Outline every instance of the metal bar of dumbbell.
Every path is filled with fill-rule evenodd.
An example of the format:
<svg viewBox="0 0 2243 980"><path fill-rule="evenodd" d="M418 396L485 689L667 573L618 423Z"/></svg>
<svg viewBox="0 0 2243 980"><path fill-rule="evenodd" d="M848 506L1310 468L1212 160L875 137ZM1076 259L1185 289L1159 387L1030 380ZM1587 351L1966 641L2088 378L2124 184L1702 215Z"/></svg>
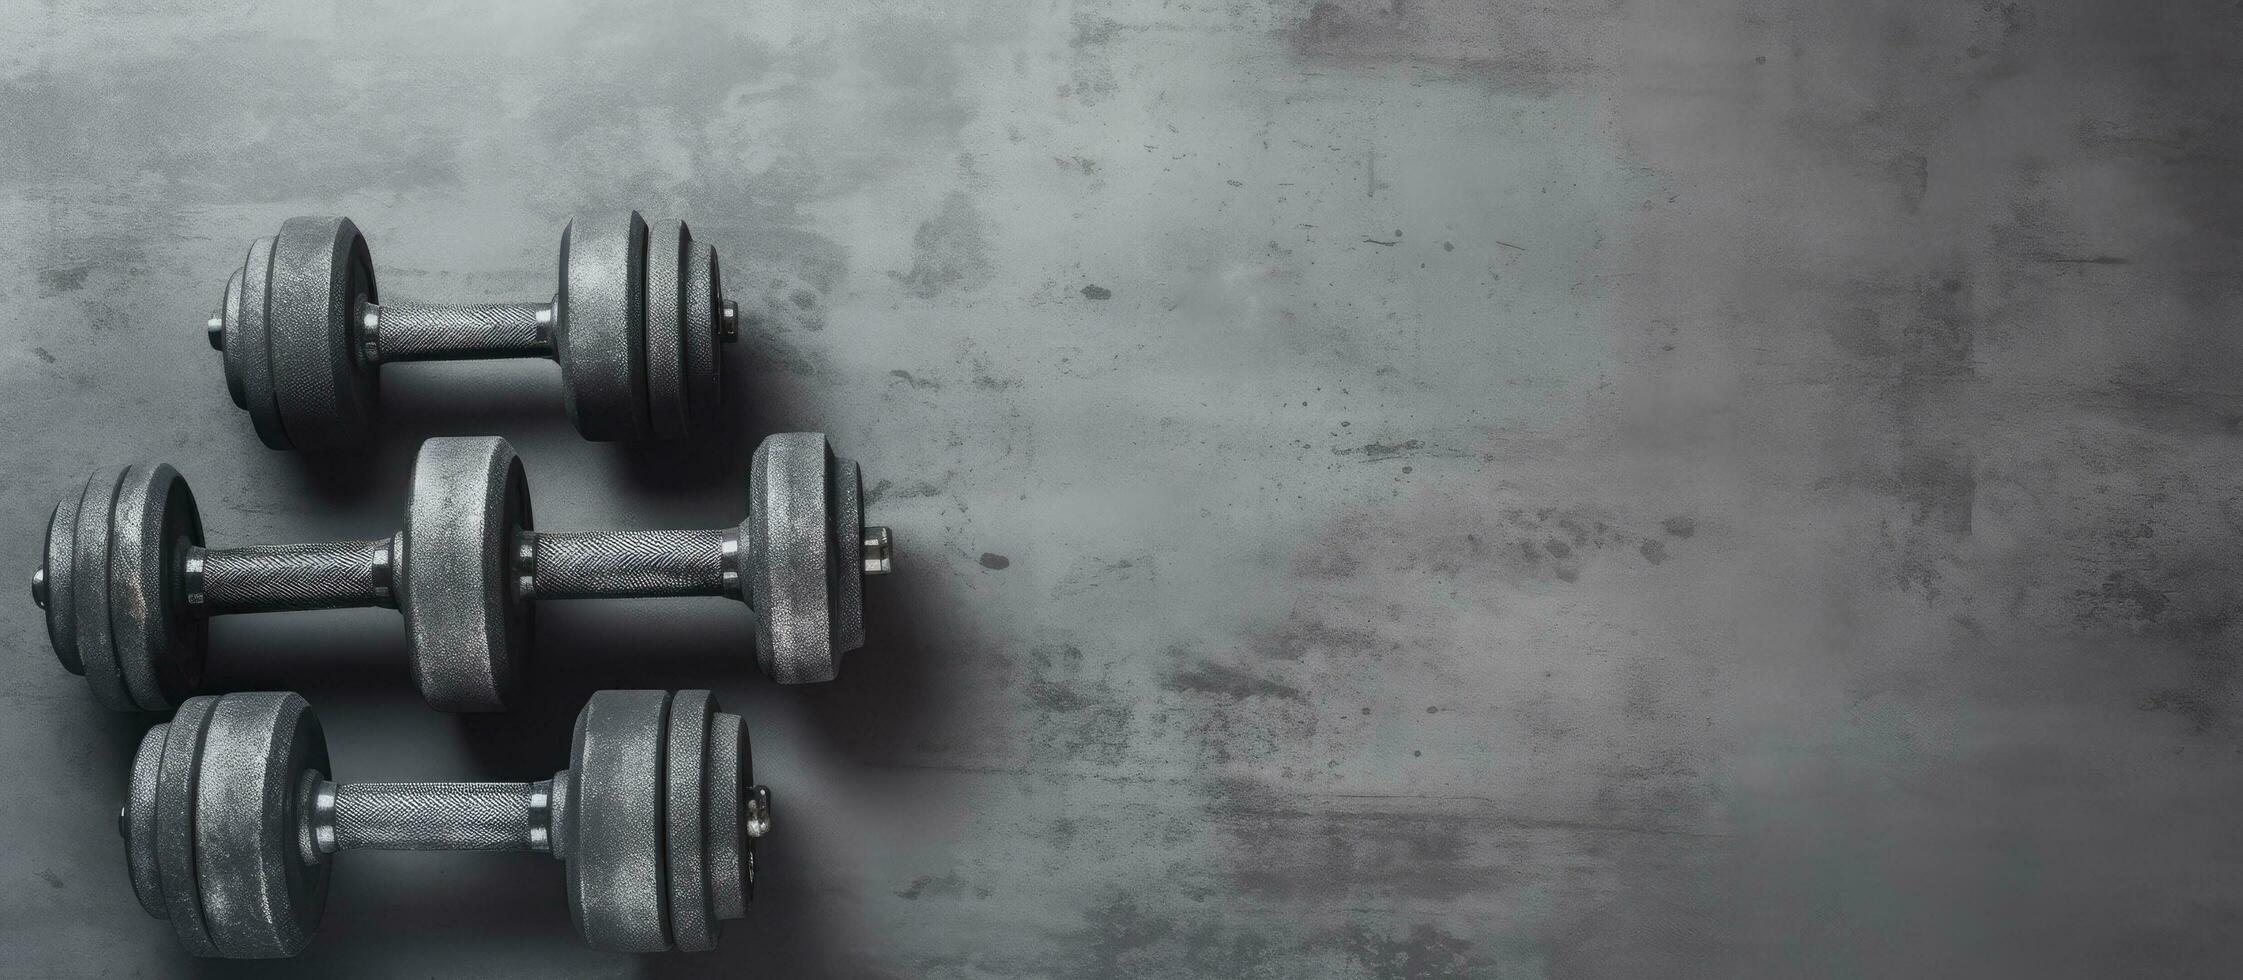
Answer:
<svg viewBox="0 0 2243 980"><path fill-rule="evenodd" d="M355 848L394 850L550 850L551 780L519 783L337 783L320 779L311 791L306 838L322 855Z"/></svg>
<svg viewBox="0 0 2243 980"><path fill-rule="evenodd" d="M183 596L190 611L201 616L282 611L369 607L395 608L395 537L382 539L208 549L194 546L186 549L182 570Z"/></svg>
<svg viewBox="0 0 2243 980"><path fill-rule="evenodd" d="M737 528L572 532L522 532L516 546L517 595L531 599L633 598L713 596L740 598L744 544ZM203 616L366 607L396 608L396 538L187 550L183 566L184 597L190 611ZM873 527L864 536L863 574L876 575L890 571L887 528Z"/></svg>
<svg viewBox="0 0 2243 980"><path fill-rule="evenodd" d="M553 303L440 305L417 303L382 304L361 300L357 317L361 355L373 363L449 360L525 358L552 358L555 354L552 335Z"/></svg>

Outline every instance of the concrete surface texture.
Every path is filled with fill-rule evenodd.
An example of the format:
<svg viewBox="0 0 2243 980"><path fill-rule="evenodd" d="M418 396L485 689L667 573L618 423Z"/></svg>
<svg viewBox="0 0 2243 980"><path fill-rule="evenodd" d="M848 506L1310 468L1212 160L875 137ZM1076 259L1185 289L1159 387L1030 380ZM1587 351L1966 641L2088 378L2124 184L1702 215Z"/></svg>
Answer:
<svg viewBox="0 0 2243 980"><path fill-rule="evenodd" d="M873 583L872 642L831 686L784 690L752 676L744 609L698 600L546 607L534 705L507 717L443 717L414 700L395 615L384 610L220 620L212 632L221 686L301 689L323 714L343 779L536 779L562 762L569 718L591 689L709 684L747 717L779 812L754 910L713 955L633 958L590 952L569 933L558 869L544 856L349 855L313 952L293 964L191 964L131 899L110 820L144 719L105 714L53 660L27 597L0 604L12 669L0 717L0 971L30 975L660 975L731 971L790 977L2133 976L2226 974L2243 954L2243 714L2237 713L2239 262L2243 257L2243 12L2231 3L1650 0L623 4L221 3L11 4L0 20L0 418L6 565L28 573L49 506L96 464L164 458L188 474L216 543L384 535L396 525L413 445L429 433L498 431L522 449L543 527L702 526L739 518L748 448L765 432L820 428L865 465L874 518L897 529L900 574ZM388 435L374 453L315 459L265 451L227 398L198 326L248 243L294 213L349 213L369 232L386 297L500 299L542 296L567 214L611 205L688 218L749 308L730 429L695 447L583 444L565 424L552 365L407 365L387 373Z"/></svg>

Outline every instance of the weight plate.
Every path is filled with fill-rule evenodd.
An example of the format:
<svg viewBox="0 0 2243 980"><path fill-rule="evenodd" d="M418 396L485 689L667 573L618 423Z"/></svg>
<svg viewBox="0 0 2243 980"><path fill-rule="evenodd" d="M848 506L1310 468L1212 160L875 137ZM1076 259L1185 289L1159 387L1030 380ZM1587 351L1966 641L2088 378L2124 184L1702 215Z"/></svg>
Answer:
<svg viewBox="0 0 2243 980"><path fill-rule="evenodd" d="M680 690L672 697L666 746L666 790L663 807L665 827L664 842L671 932L675 949L700 952L714 947L714 921L706 843L712 829L706 822L711 784L716 776L708 764L713 704L709 690Z"/></svg>
<svg viewBox="0 0 2243 980"><path fill-rule="evenodd" d="M223 370L230 399L239 407L247 407L237 345L242 318L242 269L236 269L229 276L218 313L221 323L221 345Z"/></svg>
<svg viewBox="0 0 2243 980"><path fill-rule="evenodd" d="M121 483L112 518L112 549L109 561L112 643L127 690L142 710L165 710L200 684L207 637L207 620L186 614L181 577L184 549L202 544L202 530L192 495L183 479L170 465L134 465Z"/></svg>
<svg viewBox="0 0 2243 980"><path fill-rule="evenodd" d="M323 912L331 863L304 864L298 844L298 789L304 771L329 772L329 759L321 727L301 696L283 691L224 695L213 707L197 776L194 816L195 865L205 921L218 955L240 958L273 958L293 955L307 946Z"/></svg>
<svg viewBox="0 0 2243 980"><path fill-rule="evenodd" d="M779 433L764 439L751 461L749 533L750 543L749 596L757 615L756 636L758 665L775 681L785 684L829 681L837 674L837 659L833 648L832 605L837 559L831 530L830 449L819 433Z"/></svg>
<svg viewBox="0 0 2243 980"><path fill-rule="evenodd" d="M271 349L272 338L268 330L274 237L265 237L253 242L242 270L241 313L237 335L229 337L229 356L239 348L238 364L246 410L261 441L273 449L291 449L289 434L283 426L276 398Z"/></svg>
<svg viewBox="0 0 2243 980"><path fill-rule="evenodd" d="M572 221L564 233L554 340L564 379L564 400L569 416L584 438L601 441L640 439L650 434L646 396L645 338L646 322L646 223L636 211L623 215L584 216Z"/></svg>
<svg viewBox="0 0 2243 980"><path fill-rule="evenodd" d="M91 478L79 510L72 557L71 590L74 594L77 649L89 687L102 706L121 711L137 710L118 665L112 638L109 570L112 550L111 513L125 470L110 468L97 471Z"/></svg>
<svg viewBox="0 0 2243 980"><path fill-rule="evenodd" d="M161 884L156 835L158 810L157 799L165 745L170 724L157 724L144 734L132 764L125 805L120 816L120 831L124 838L129 876L136 897L151 917L166 918L168 908Z"/></svg>
<svg viewBox="0 0 2243 980"><path fill-rule="evenodd" d="M744 724L739 716L720 713L714 715L710 724L708 768L709 775L707 861L712 909L717 921L711 923L712 939L721 920L745 916L747 899L752 895L752 877L746 856L748 841L744 832L744 787L750 783L744 762Z"/></svg>
<svg viewBox="0 0 2243 980"><path fill-rule="evenodd" d="M164 743L156 797L156 834L157 882L164 901L166 915L180 941L190 954L201 956L219 955L206 926L196 868L195 814L201 760L209 718L218 698L202 695L184 701L169 724Z"/></svg>
<svg viewBox="0 0 2243 980"><path fill-rule="evenodd" d="M51 647L61 664L72 674L84 675L85 670L77 645L75 591L73 587L75 559L75 536L80 502L89 484L80 484L73 492L66 494L51 513L42 564L45 580L46 599L44 613L49 633Z"/></svg>
<svg viewBox="0 0 2243 980"><path fill-rule="evenodd" d="M447 711L501 711L520 688L524 655L534 623L531 605L520 600L513 571L515 550L522 534L534 526L524 470L511 445L498 437L448 437L426 440L418 453L404 529L400 536L400 608L406 620L416 680L430 706Z"/></svg>
<svg viewBox="0 0 2243 980"><path fill-rule="evenodd" d="M688 423L688 401L682 345L687 326L684 270L691 241L683 221L665 220L649 226L646 263L645 365L650 426L657 438L674 439L685 436Z"/></svg>
<svg viewBox="0 0 2243 980"><path fill-rule="evenodd" d="M722 306L723 290L715 252L709 244L693 242L685 271L683 348L690 418L689 430L703 426L714 426L720 421L723 399L723 367L722 348L717 335Z"/></svg>
<svg viewBox="0 0 2243 980"><path fill-rule="evenodd" d="M864 542L861 473L856 461L831 456L831 482L834 498L833 520L836 555L833 600L833 646L836 665L843 654L862 647L865 637L863 610L863 550Z"/></svg>
<svg viewBox="0 0 2243 980"><path fill-rule="evenodd" d="M596 691L577 718L569 779L569 854L565 855L565 875L572 916L579 933L595 948L617 951L659 952L670 947L663 847L663 768L668 691Z"/></svg>
<svg viewBox="0 0 2243 980"><path fill-rule="evenodd" d="M376 299L369 249L352 221L337 217L295 217L285 222L273 245L267 316L274 387L284 430L298 449L326 449L361 442L369 432L378 397L376 368L358 356L354 318L360 299Z"/></svg>

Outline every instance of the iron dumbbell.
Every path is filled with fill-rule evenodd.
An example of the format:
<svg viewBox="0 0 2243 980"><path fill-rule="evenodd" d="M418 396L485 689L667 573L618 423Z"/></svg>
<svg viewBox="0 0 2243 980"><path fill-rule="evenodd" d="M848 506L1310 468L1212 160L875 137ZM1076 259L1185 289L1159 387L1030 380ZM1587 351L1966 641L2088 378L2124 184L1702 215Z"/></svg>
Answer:
<svg viewBox="0 0 2243 980"><path fill-rule="evenodd" d="M743 917L753 890L756 840L771 829L770 793L753 782L749 741L740 717L719 712L709 691L607 691L595 692L577 717L566 770L529 783L336 783L321 725L300 695L268 692L191 697L170 722L152 727L139 746L119 820L133 892L150 916L169 920L183 947L198 957L269 958L295 955L307 945L322 916L330 875L340 852L350 849L544 851L564 862L567 898L577 932L597 949L641 952L713 949L723 920Z"/></svg>
<svg viewBox="0 0 2243 980"><path fill-rule="evenodd" d="M361 441L370 435L379 400L379 367L401 361L540 357L559 361L569 419L588 440L677 439L716 418L723 398L722 344L738 337L738 306L725 298L716 253L678 220L648 223L636 211L577 217L562 232L557 293L547 302L441 305L379 302L368 244L348 218L300 217L285 221L277 235L257 240L225 287L219 309L207 322L210 344L221 352L232 401L247 411L260 438L271 448L329 449Z"/></svg>
<svg viewBox="0 0 2243 980"><path fill-rule="evenodd" d="M863 645L862 579L891 569L889 530L865 526L859 466L836 456L818 433L783 433L766 438L751 459L746 520L731 529L552 533L535 531L524 469L511 446L497 436L428 439L418 452L403 531L385 539L216 549L205 547L198 509L184 479L168 464L143 464L97 472L51 515L44 560L33 578L33 597L45 610L52 647L67 670L84 675L98 701L116 710L166 710L201 687L209 616L255 612L377 606L403 611L416 683L432 707L453 711L500 711L519 687L532 626L531 599L719 595L745 601L757 614L753 648L761 671L783 684L831 680L844 653Z"/></svg>

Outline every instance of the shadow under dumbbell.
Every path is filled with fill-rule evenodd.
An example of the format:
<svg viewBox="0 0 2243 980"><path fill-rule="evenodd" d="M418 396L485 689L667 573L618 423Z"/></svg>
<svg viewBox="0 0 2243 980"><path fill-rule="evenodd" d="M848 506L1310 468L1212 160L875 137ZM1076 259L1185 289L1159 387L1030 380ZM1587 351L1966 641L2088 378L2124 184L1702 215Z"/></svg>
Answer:
<svg viewBox="0 0 2243 980"><path fill-rule="evenodd" d="M867 645L844 658L839 678L831 683L789 689L807 710L808 719L830 743L854 759L878 765L895 764L901 751L937 739L952 715L953 700L946 695L958 678L952 667L967 648L965 619L942 607L941 589L922 588L939 574L934 568L916 568L905 551L891 574L869 581L865 601Z"/></svg>
<svg viewBox="0 0 2243 980"><path fill-rule="evenodd" d="M511 437L549 434L582 442L566 416L556 365L546 361L514 362L436 362L386 367L383 374L381 418L377 428L379 442L414 446L429 436L499 434Z"/></svg>
<svg viewBox="0 0 2243 980"><path fill-rule="evenodd" d="M376 425L376 436L364 445L325 451L266 451L265 457L302 474L303 489L323 506L334 507L389 501L401 516L415 456L421 443L432 436L500 434L532 444L562 438L581 443L568 423L550 383L538 384L539 379L516 377L535 365L511 365L483 371L502 377L448 378L441 374L461 364L410 365L418 371L396 371L382 380L382 416Z"/></svg>
<svg viewBox="0 0 2243 980"><path fill-rule="evenodd" d="M341 701L396 700L424 713L428 711L413 687L405 639L394 610L373 608L216 617L210 621L210 638L201 693L214 694L242 691L296 691L318 708Z"/></svg>
<svg viewBox="0 0 2243 980"><path fill-rule="evenodd" d="M726 359L726 404L712 426L683 440L622 443L615 446L628 484L665 501L681 492L696 493L714 491L724 494L723 503L731 507L745 501L750 459L760 440L775 433L794 431L823 431L807 398L783 376L764 370L749 370L746 365L755 357L752 325L741 344L728 345L720 352ZM837 450L847 456L851 447L837 446Z"/></svg>
<svg viewBox="0 0 2243 980"><path fill-rule="evenodd" d="M587 949L570 925L559 861L539 853L375 852L348 854L338 872L315 940L300 956L276 960L194 960L196 975L229 977L386 976L408 964L422 968L410 971L432 976L482 974L501 971L551 975L579 973L606 960L621 961L623 957Z"/></svg>

